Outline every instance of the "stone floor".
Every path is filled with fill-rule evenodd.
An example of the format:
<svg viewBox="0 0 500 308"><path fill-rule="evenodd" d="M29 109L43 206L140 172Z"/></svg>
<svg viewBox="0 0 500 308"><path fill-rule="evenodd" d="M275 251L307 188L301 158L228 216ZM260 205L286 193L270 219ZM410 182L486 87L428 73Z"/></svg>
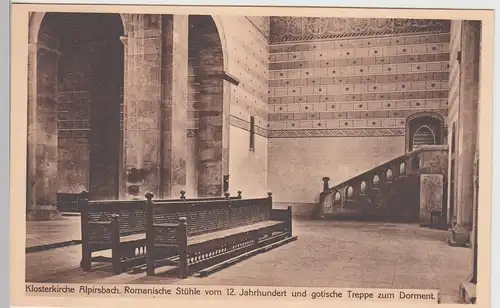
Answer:
<svg viewBox="0 0 500 308"><path fill-rule="evenodd" d="M191 277L184 280L165 275L146 277L144 272L112 275L109 266L95 266L91 273L83 273L78 266L81 256L79 245L26 254L26 279L31 282L130 283L220 285L340 287L419 289L439 289L443 302L457 302L460 282L465 280L469 273L471 249L448 246L446 242L447 232L422 228L416 225L297 220L294 225L294 233L299 236L298 240L256 256L204 278Z"/></svg>
<svg viewBox="0 0 500 308"><path fill-rule="evenodd" d="M80 222L80 216L64 216L60 219L51 221L26 221L26 247L28 248L45 245L67 242L81 239Z"/></svg>

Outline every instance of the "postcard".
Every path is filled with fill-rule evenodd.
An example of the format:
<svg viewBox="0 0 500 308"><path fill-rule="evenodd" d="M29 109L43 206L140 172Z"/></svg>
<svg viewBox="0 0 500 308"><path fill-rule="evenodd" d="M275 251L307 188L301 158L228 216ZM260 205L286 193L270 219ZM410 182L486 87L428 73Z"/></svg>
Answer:
<svg viewBox="0 0 500 308"><path fill-rule="evenodd" d="M46 306L88 306L243 305L308 305L354 307L393 307L473 304L490 307L490 249L493 23L493 11L389 9L194 6L43 5L12 4L11 199L11 304Z"/></svg>

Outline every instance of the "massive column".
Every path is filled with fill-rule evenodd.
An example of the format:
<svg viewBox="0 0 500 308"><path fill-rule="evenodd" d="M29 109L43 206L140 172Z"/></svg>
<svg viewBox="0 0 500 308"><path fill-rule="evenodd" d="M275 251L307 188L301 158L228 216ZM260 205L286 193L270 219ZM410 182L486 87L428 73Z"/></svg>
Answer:
<svg viewBox="0 0 500 308"><path fill-rule="evenodd" d="M185 127L187 92L187 16L130 14L128 18L129 29L127 37L122 40L126 46L125 67L124 110L124 184L122 195L127 198L142 198L148 190L158 196L167 197L178 195L178 191L185 186L186 131Z"/></svg>
<svg viewBox="0 0 500 308"><path fill-rule="evenodd" d="M57 117L57 88L58 62L60 54L57 41L47 34L41 35L32 42L29 42L28 63L28 118L27 179L27 210L28 214L27 219L50 219L58 215L56 208L57 176L57 150L58 146Z"/></svg>
<svg viewBox="0 0 500 308"><path fill-rule="evenodd" d="M472 232L473 216L473 208L474 200L473 196L474 186L473 180L474 168L474 157L476 148L477 138L476 134L478 129L477 120L478 88L479 82L480 22L470 21L463 21L462 28L461 64L461 68L459 112L458 139L459 139L457 155L458 173L457 177L459 194L457 200L458 209L457 216L458 223Z"/></svg>
<svg viewBox="0 0 500 308"><path fill-rule="evenodd" d="M187 108L188 62L188 43L189 21L187 15L166 15L162 17L163 47L164 52L162 68L163 84L161 132L162 138L161 184L161 195L171 198L179 195L180 190L185 189L186 183L187 134L186 130Z"/></svg>

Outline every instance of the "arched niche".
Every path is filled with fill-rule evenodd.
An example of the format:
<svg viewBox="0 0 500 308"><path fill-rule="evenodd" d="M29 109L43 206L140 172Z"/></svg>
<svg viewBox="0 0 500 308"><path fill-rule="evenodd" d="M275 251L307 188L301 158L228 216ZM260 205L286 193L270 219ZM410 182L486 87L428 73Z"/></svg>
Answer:
<svg viewBox="0 0 500 308"><path fill-rule="evenodd" d="M365 193L366 195L367 190L367 186L366 181L362 181L360 184L360 193L364 195Z"/></svg>
<svg viewBox="0 0 500 308"><path fill-rule="evenodd" d="M353 197L354 191L353 187L349 185L349 186L345 188L345 195L347 200L351 200Z"/></svg>
<svg viewBox="0 0 500 308"><path fill-rule="evenodd" d="M406 164L405 162L401 162L399 166L399 174L401 175L405 175L406 173Z"/></svg>
<svg viewBox="0 0 500 308"><path fill-rule="evenodd" d="M341 195L339 191L336 191L334 194L333 200L333 204L336 205L340 205L341 203Z"/></svg>
<svg viewBox="0 0 500 308"><path fill-rule="evenodd" d="M28 83L28 161L29 205L54 205L57 192L72 193L88 190L92 199L116 198L118 193L119 171L121 156L121 111L124 67L123 58L123 45L119 38L125 34L123 19L120 14L60 13L32 13L30 17L29 30Z"/></svg>
<svg viewBox="0 0 500 308"><path fill-rule="evenodd" d="M418 112L420 113L415 113L409 116L406 121L406 147L407 151L412 151L424 145L440 145L444 143L444 118L440 114L431 112Z"/></svg>
<svg viewBox="0 0 500 308"><path fill-rule="evenodd" d="M390 168L386 170L386 174L385 178L387 182L388 181L389 182L393 180L393 175L392 168L391 170Z"/></svg>

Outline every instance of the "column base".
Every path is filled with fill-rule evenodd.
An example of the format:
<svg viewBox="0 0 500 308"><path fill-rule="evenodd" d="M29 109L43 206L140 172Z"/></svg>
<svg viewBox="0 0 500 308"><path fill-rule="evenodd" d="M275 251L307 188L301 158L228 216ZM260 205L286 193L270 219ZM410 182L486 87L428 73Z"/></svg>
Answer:
<svg viewBox="0 0 500 308"><path fill-rule="evenodd" d="M60 211L54 206L33 206L28 212L26 217L26 221L44 221L57 220L62 219L62 215Z"/></svg>
<svg viewBox="0 0 500 308"><path fill-rule="evenodd" d="M471 247L470 240L469 231L466 230L460 227L457 227L450 229L450 233L448 235L447 241L450 246L455 247L464 247L469 248Z"/></svg>
<svg viewBox="0 0 500 308"><path fill-rule="evenodd" d="M461 301L466 304L475 304L476 302L476 284L469 281L464 282L460 283L459 296Z"/></svg>

